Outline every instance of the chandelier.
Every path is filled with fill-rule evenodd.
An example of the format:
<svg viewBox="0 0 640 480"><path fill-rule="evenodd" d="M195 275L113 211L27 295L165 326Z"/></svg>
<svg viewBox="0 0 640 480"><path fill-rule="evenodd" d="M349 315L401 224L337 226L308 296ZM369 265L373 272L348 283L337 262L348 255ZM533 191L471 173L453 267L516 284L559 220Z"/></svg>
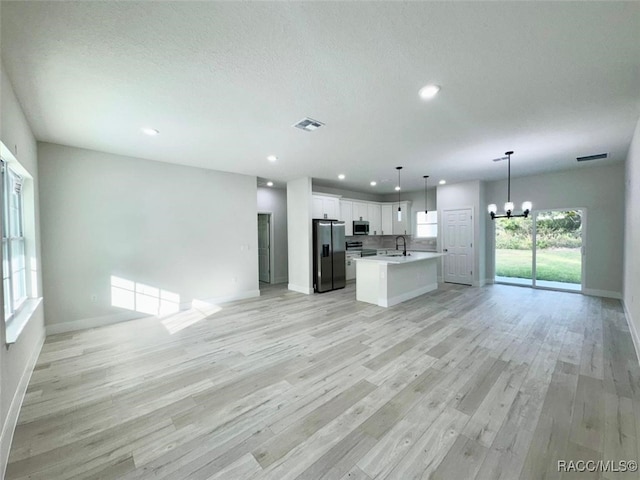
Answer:
<svg viewBox="0 0 640 480"><path fill-rule="evenodd" d="M508 163L508 192L507 201L504 205L505 214L497 215L497 204L492 204L488 205L488 211L492 220L498 218L505 218L522 217L527 218L532 208L532 202L526 201L522 203L522 207L523 213L519 214L514 214L514 203L510 199L510 158L514 151L508 151L504 153L507 157ZM503 158L494 161L503 160Z"/></svg>

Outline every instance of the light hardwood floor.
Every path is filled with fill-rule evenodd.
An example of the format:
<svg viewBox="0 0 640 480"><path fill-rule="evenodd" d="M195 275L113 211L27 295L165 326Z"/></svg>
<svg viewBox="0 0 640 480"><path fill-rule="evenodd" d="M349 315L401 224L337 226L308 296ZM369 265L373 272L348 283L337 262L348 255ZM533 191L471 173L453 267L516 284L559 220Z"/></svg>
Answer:
<svg viewBox="0 0 640 480"><path fill-rule="evenodd" d="M277 287L266 288L260 298L225 305L206 319L195 311L163 320L148 319L48 337L31 379L13 442L6 479L274 479L463 479L638 478L638 474L558 474L557 460L640 460L640 368L619 301L572 294L496 285L483 288L443 285L436 291L388 309L356 302L353 283L343 290L308 297Z"/></svg>

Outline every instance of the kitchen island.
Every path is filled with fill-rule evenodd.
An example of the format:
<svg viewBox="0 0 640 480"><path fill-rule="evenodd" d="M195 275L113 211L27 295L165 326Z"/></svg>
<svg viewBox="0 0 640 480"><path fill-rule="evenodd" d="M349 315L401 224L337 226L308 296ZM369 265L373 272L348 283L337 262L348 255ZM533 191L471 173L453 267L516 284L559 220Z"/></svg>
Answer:
<svg viewBox="0 0 640 480"><path fill-rule="evenodd" d="M438 253L416 252L408 252L406 256L399 254L355 258L356 266L356 300L374 304L383 307L389 307L431 291L437 289L437 263L442 254Z"/></svg>

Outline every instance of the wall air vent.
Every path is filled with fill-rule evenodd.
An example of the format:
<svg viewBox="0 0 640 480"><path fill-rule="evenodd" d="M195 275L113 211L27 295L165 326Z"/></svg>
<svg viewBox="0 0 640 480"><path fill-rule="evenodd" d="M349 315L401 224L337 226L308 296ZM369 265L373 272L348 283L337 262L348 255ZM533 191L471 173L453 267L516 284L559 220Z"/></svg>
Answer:
<svg viewBox="0 0 640 480"><path fill-rule="evenodd" d="M593 155L578 157L575 159L579 162L589 161L608 158L608 153L600 153L602 154L597 154Z"/></svg>
<svg viewBox="0 0 640 480"><path fill-rule="evenodd" d="M307 117L291 126L307 131L315 131L325 124L321 122Z"/></svg>

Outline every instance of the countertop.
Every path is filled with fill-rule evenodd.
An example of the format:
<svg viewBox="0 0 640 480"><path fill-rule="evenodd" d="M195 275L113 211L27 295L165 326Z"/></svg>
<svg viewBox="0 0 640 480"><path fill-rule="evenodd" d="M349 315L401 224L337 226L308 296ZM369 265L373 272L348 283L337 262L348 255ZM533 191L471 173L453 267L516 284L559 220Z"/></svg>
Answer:
<svg viewBox="0 0 640 480"><path fill-rule="evenodd" d="M358 262L374 262L382 264L404 264L433 259L434 259L444 256L440 253L418 252L407 252L407 256L394 256L380 255L357 258L353 259Z"/></svg>

